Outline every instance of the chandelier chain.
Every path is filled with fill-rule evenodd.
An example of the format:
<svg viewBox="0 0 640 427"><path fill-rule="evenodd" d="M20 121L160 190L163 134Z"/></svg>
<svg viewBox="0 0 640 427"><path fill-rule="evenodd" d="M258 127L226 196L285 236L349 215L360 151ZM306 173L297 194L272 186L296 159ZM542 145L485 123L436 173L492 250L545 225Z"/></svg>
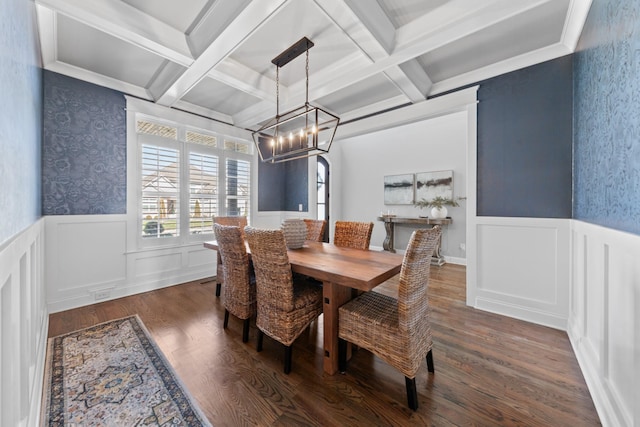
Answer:
<svg viewBox="0 0 640 427"><path fill-rule="evenodd" d="M276 113L276 117L279 117L279 68L281 67L276 67Z"/></svg>
<svg viewBox="0 0 640 427"><path fill-rule="evenodd" d="M309 49L307 46L306 55L306 90L305 105L307 105L309 100Z"/></svg>

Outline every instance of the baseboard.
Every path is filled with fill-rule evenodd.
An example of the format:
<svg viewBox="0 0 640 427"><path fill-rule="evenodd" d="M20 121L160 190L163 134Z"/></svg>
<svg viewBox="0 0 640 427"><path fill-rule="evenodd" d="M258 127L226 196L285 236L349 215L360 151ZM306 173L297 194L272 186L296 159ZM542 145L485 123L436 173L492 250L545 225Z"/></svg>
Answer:
<svg viewBox="0 0 640 427"><path fill-rule="evenodd" d="M491 299L483 297L476 298L474 308L514 318L533 323L565 331L567 326L567 322L566 318L550 313L515 304L506 303L505 301Z"/></svg>

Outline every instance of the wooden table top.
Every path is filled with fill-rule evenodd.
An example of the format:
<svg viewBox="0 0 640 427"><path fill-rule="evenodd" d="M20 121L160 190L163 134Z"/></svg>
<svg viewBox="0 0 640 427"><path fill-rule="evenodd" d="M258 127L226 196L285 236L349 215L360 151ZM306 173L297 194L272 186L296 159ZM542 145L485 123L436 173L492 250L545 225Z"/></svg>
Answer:
<svg viewBox="0 0 640 427"><path fill-rule="evenodd" d="M312 277L318 280L331 282L341 285L365 291L369 291L379 284L399 273L403 259L402 255L392 253L339 247L328 243L306 241L301 249L288 249L288 257L293 271ZM217 241L208 241L203 244L207 248L217 250Z"/></svg>

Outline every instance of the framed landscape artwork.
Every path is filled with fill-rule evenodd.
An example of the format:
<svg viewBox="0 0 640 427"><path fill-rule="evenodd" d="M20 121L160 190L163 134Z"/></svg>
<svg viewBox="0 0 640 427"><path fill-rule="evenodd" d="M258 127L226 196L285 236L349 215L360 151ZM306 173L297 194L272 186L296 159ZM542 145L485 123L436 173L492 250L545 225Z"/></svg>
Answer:
<svg viewBox="0 0 640 427"><path fill-rule="evenodd" d="M398 205L413 204L414 198L414 174L404 174L402 175L392 175L384 177L384 205Z"/></svg>
<svg viewBox="0 0 640 427"><path fill-rule="evenodd" d="M444 171L440 171L417 173L415 176L415 200L418 201L424 199L428 201L432 200L436 197L442 197L446 199L453 199L453 170L446 170Z"/></svg>

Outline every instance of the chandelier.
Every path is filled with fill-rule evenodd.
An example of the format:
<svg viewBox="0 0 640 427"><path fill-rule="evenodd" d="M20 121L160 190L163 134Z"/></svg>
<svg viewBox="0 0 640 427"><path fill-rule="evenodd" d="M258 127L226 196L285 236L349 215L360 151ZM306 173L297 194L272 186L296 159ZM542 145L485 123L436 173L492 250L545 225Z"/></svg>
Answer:
<svg viewBox="0 0 640 427"><path fill-rule="evenodd" d="M315 45L308 38L304 37L271 61L276 67L276 116L259 129L251 134L262 162L277 163L328 153L334 137L340 118L324 110L309 103L309 49ZM302 54L306 52L306 93L304 105L280 114L279 103L279 69Z"/></svg>

